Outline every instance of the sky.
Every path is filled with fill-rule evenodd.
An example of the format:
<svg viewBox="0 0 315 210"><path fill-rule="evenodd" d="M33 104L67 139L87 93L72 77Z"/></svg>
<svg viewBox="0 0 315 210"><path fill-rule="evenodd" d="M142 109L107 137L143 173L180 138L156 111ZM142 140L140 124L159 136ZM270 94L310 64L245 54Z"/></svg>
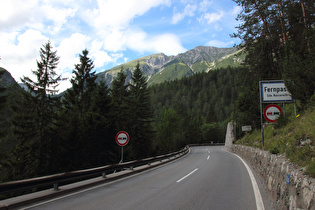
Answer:
<svg viewBox="0 0 315 210"><path fill-rule="evenodd" d="M231 0L0 0L0 66L8 70L18 83L24 75L36 80L31 71L37 70L36 62L39 58L39 50L50 39L54 50L60 58L56 73L68 79L60 84L59 89L63 91L71 86L70 81L74 65L79 63L79 54L82 54L82 50L87 49L90 57L94 62L96 73L101 72L129 61L145 56L158 53L163 53L167 55L176 55L192 49L197 46L232 47L241 41L229 36L236 31L235 27L240 24L235 20L241 9Z"/></svg>

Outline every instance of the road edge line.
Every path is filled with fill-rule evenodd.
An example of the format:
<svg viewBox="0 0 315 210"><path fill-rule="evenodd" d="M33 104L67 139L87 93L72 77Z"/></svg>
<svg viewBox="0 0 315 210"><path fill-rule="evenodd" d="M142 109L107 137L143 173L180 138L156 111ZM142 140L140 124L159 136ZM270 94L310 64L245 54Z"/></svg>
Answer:
<svg viewBox="0 0 315 210"><path fill-rule="evenodd" d="M256 206L257 210L265 210L263 201L258 185L256 180L254 176L252 171L246 162L238 155L225 150L224 151L231 153L233 155L234 155L240 159L246 168L250 177L252 184L253 189L254 191L256 203Z"/></svg>

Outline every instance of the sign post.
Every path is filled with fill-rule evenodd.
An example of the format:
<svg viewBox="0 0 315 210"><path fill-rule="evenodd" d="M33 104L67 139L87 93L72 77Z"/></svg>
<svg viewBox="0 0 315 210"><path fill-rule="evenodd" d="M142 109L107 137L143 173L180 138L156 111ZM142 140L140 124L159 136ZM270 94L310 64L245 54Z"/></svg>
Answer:
<svg viewBox="0 0 315 210"><path fill-rule="evenodd" d="M265 123L264 125L263 118L264 118L269 122L274 123L280 115L282 111L280 107L274 104L269 105L263 110L262 108L263 104L268 103L295 103L291 95L285 85L283 80L271 80L267 81L260 81L259 83L260 95L260 104L261 122L262 144L264 147L264 129Z"/></svg>
<svg viewBox="0 0 315 210"><path fill-rule="evenodd" d="M121 159L119 163L122 163L123 161L123 147L128 144L129 140L129 135L128 133L124 131L121 131L116 134L116 139L115 137L116 142L120 147L121 145Z"/></svg>

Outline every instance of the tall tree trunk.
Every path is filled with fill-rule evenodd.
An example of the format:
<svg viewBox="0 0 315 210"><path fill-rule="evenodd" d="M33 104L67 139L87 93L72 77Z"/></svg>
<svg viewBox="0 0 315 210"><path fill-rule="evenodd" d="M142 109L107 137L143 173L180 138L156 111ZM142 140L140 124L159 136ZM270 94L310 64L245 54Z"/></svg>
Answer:
<svg viewBox="0 0 315 210"><path fill-rule="evenodd" d="M302 0L300 0L301 5L303 14L303 19L306 32L305 38L307 43L309 53L310 51L311 53L311 48L310 41L308 36L309 30L309 26L307 22L305 7L304 1Z"/></svg>
<svg viewBox="0 0 315 210"><path fill-rule="evenodd" d="M279 17L281 25L283 40L283 44L286 45L287 41L286 31L284 22L283 17L283 8L280 2L281 0L277 2L278 6L278 9Z"/></svg>
<svg viewBox="0 0 315 210"><path fill-rule="evenodd" d="M264 25L264 30L266 34L267 37L272 38L272 35L269 29L267 17L263 15L263 11L262 13L259 6L262 4L259 0L258 1L258 5L256 1L254 1L254 5L257 12L258 12L259 18L263 21ZM281 63L280 65L280 61L279 57L278 52L273 42L271 43L272 49L272 51L274 55L276 62L281 74L283 73L283 69Z"/></svg>

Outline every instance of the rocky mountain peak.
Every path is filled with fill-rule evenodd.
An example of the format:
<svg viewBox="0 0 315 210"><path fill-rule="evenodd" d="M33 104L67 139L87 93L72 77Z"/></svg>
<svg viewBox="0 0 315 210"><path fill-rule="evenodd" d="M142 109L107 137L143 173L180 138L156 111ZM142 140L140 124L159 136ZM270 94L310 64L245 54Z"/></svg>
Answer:
<svg viewBox="0 0 315 210"><path fill-rule="evenodd" d="M237 48L218 48L214 47L198 46L193 49L186 52L178 55L178 58L188 65L191 65L197 62L205 61L212 62L223 57L224 56L228 54L231 54L237 51Z"/></svg>
<svg viewBox="0 0 315 210"><path fill-rule="evenodd" d="M153 68L161 68L161 67L169 62L174 59L174 56L167 56L163 53L158 53L160 54L156 54L149 56L147 56L147 59L145 61L147 64Z"/></svg>
<svg viewBox="0 0 315 210"><path fill-rule="evenodd" d="M9 72L3 68L0 67L0 87L8 87L12 86L16 84L16 82Z"/></svg>
<svg viewBox="0 0 315 210"><path fill-rule="evenodd" d="M185 76L189 76L195 73L200 72L206 72L212 69L228 65L238 65L237 62L232 61L228 61L223 65L221 60L225 56L230 55L236 52L238 48L221 48L202 46L198 46L193 49L175 56L168 56L162 53L155 54L147 56L122 64L126 73L127 77L127 82L129 82L131 78L132 73L138 61L142 72L148 79L148 84L155 84L160 83L164 81L169 81L175 79L179 79ZM116 76L122 66L118 66L103 72L99 72L97 81L103 80L110 86L111 83Z"/></svg>

